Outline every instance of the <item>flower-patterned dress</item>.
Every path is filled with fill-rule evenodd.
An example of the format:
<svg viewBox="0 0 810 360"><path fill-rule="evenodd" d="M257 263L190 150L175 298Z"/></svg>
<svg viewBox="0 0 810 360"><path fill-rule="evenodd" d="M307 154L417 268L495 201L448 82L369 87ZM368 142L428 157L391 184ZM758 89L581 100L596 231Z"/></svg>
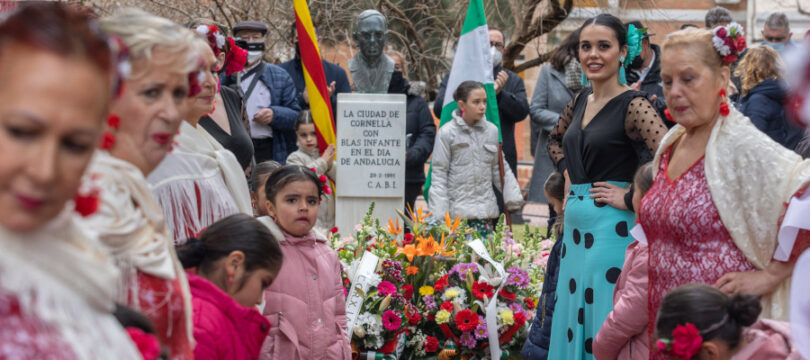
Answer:
<svg viewBox="0 0 810 360"><path fill-rule="evenodd" d="M157 277L138 271L137 275L139 308L152 322L155 327L159 341L168 347L170 352L170 360L189 360L194 358L192 345L187 331L182 291L179 278L168 280Z"/></svg>
<svg viewBox="0 0 810 360"><path fill-rule="evenodd" d="M0 286L0 325L0 359L41 359L46 360L79 359L62 337L58 331L46 325L33 314L25 315L21 312L19 301L15 295L5 292Z"/></svg>
<svg viewBox="0 0 810 360"><path fill-rule="evenodd" d="M655 328L655 318L661 301L668 292L684 284L696 282L712 285L722 276L730 272L744 272L756 270L754 266L736 245L722 222L709 190L704 168L704 157L679 177L673 180L666 174L671 154L671 147L663 156L653 185L643 199L639 210L639 220L645 232L649 245L649 289L648 306L650 335ZM651 352L651 358L663 359L662 355Z"/></svg>

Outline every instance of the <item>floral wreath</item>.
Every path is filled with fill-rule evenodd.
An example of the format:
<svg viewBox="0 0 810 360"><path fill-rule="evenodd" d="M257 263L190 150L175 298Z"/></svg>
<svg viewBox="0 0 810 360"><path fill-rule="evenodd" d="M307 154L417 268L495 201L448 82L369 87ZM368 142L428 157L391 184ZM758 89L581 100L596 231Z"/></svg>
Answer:
<svg viewBox="0 0 810 360"><path fill-rule="evenodd" d="M722 57L722 62L725 64L730 64L735 62L741 53L745 50L747 45L744 35L744 30L742 26L735 22L733 22L724 27L720 26L714 28L712 41L715 49Z"/></svg>
<svg viewBox="0 0 810 360"><path fill-rule="evenodd" d="M215 56L217 56L224 50L226 42L226 38L222 35L217 26L213 25L205 25L203 24L196 27L196 32L205 36L214 52Z"/></svg>
<svg viewBox="0 0 810 360"><path fill-rule="evenodd" d="M682 325L677 325L672 332L672 339L661 338L656 341L656 345L659 351L669 357L681 360L689 360L693 357L698 354L703 343L703 338L700 334L705 334L713 332L723 326L728 321L728 314L725 314L721 321L700 332L695 325L691 323L687 323Z"/></svg>

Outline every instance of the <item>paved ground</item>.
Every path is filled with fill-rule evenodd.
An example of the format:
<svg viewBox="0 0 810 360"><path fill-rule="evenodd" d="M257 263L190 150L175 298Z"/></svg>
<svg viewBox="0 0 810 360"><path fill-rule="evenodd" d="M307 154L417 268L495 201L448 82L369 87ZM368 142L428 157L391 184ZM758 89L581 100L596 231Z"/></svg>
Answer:
<svg viewBox="0 0 810 360"><path fill-rule="evenodd" d="M546 226L548 218L548 204L531 203L527 203L523 210L522 216L525 221L526 222L533 226ZM427 208L424 198L421 195L416 202L416 208L422 207ZM514 221L515 225L520 222Z"/></svg>

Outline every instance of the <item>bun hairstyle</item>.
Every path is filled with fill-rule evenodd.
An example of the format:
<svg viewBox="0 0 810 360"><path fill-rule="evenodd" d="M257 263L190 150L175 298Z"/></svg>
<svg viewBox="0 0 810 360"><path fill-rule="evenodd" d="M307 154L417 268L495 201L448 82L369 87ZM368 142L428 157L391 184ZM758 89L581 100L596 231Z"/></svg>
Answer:
<svg viewBox="0 0 810 360"><path fill-rule="evenodd" d="M249 181L249 184L251 192L255 193L261 185L265 184L270 174L282 166L282 165L277 162L272 160L268 160L257 164L253 167Z"/></svg>
<svg viewBox="0 0 810 360"><path fill-rule="evenodd" d="M658 339L671 339L673 331L676 326L691 323L697 328L703 341L716 340L724 342L728 345L730 349L734 349L742 342L742 329L755 323L761 312L762 308L758 297L753 295L741 294L730 296L713 287L703 284L694 283L685 285L675 289L665 296L658 312L654 337Z"/></svg>
<svg viewBox="0 0 810 360"><path fill-rule="evenodd" d="M302 166L296 165L286 165L274 171L267 180L265 187L265 194L268 201L275 204L275 196L287 185L296 181L311 181L317 188L319 199L323 194L323 188L318 176L315 172Z"/></svg>
<svg viewBox="0 0 810 360"><path fill-rule="evenodd" d="M81 6L67 4L59 2L31 2L29 3L19 3L19 8L10 13L4 20L0 21L0 54L4 53L7 46L16 43L24 44L34 48L54 53L67 58L86 59L99 69L111 76L113 69L113 54L106 35L100 31L91 11Z"/></svg>
<svg viewBox="0 0 810 360"><path fill-rule="evenodd" d="M627 45L627 30L623 22L619 18L607 13L602 13L585 21L579 30L581 31L588 26L593 25L600 25L605 26L611 29L616 37L620 47Z"/></svg>
<svg viewBox="0 0 810 360"><path fill-rule="evenodd" d="M564 187L565 185L565 180L562 174L557 171L553 171L546 180L544 184L544 190L551 196L556 199L560 201L564 201L565 191Z"/></svg>
<svg viewBox="0 0 810 360"><path fill-rule="evenodd" d="M198 272L202 274L213 274L215 263L235 251L242 251L245 256L245 271L249 272L258 269L266 269L272 272L278 272L282 266L283 256L279 243L270 232L266 226L252 217L245 214L235 214L217 221L202 232L198 238L189 238L187 243L177 250L178 257L184 268L191 268L196 267Z"/></svg>
<svg viewBox="0 0 810 360"><path fill-rule="evenodd" d="M473 90L480 89L484 89L483 85L476 81L469 80L461 83L458 87L453 94L453 100L458 101L466 102L469 95Z"/></svg>
<svg viewBox="0 0 810 360"><path fill-rule="evenodd" d="M307 109L303 109L299 114L294 124L294 131L298 131L300 125L309 124L314 124L314 121L312 115L311 110Z"/></svg>

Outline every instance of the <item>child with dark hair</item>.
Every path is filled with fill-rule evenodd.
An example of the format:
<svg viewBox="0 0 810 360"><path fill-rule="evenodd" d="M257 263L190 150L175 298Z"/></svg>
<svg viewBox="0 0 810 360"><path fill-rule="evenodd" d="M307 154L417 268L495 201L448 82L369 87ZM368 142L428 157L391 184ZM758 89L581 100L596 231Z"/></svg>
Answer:
<svg viewBox="0 0 810 360"><path fill-rule="evenodd" d="M249 183L252 206L256 216L266 216L264 208L264 204L266 200L265 191L265 185L270 175L274 171L283 166L277 162L272 160L268 160L255 165L252 171L249 179Z"/></svg>
<svg viewBox="0 0 810 360"><path fill-rule="evenodd" d="M555 238L555 242L548 257L542 291L539 303L529 336L522 349L521 354L525 359L538 360L547 358L551 335L551 326L555 303L555 296L558 280L560 258L562 249L563 213L563 203L565 192L565 179L561 173L555 171L545 180L544 191L549 204L558 215L550 221Z"/></svg>
<svg viewBox="0 0 810 360"><path fill-rule="evenodd" d="M649 358L649 347L647 307L647 295L648 275L647 271L648 253L647 243L638 224L630 233L637 239L627 247L623 269L617 280L613 295L613 309L609 314L595 338L593 344L593 355L598 360L608 359L631 360L645 360ZM652 185L654 178L652 163L648 163L640 167L636 172L633 183L633 209L639 209L641 200Z"/></svg>
<svg viewBox="0 0 810 360"><path fill-rule="evenodd" d="M138 349L144 360L167 360L169 352L167 347L161 344L158 339L155 327L149 319L144 315L124 305L116 304L113 315L127 332L131 339Z"/></svg>
<svg viewBox="0 0 810 360"><path fill-rule="evenodd" d="M494 187L503 192L505 207L514 212L522 207L523 199L516 179L499 150L499 133L497 127L486 120L487 95L482 84L474 81L465 81L460 84L453 95L459 107L453 114L453 119L439 129L435 141L432 160L432 180L429 192L429 208L436 217L443 217L447 212L452 217L460 216L469 221L470 226L483 233L488 233L499 216L499 209ZM504 183L502 187L499 164L502 160L504 164Z"/></svg>
<svg viewBox="0 0 810 360"><path fill-rule="evenodd" d="M287 165L273 172L267 180L265 210L269 216L259 218L280 240L285 262L272 286L265 291L266 303L263 313L274 325L262 350L261 359L342 359L347 360L351 358L345 311L345 298L341 277L342 268L338 258L323 236L313 230L326 183L321 182L314 171L297 165Z"/></svg>
<svg viewBox="0 0 810 360"><path fill-rule="evenodd" d="M178 249L178 257L188 271L188 281L192 296L194 337L196 341L194 355L196 359L237 359L258 358L262 344L268 334L270 323L256 310L256 306L261 304L264 290L273 283L282 266L283 256L277 240L264 225L252 217L244 214L236 214L217 221L202 232L198 239L191 238L185 245Z"/></svg>
<svg viewBox="0 0 810 360"><path fill-rule="evenodd" d="M802 359L793 343L790 333L790 325L783 322L763 319L757 320L762 310L760 300L757 296L743 294L729 295L709 285L694 283L679 286L667 294L662 302L658 313L654 335L656 349L671 359L703 359L760 360L779 359L798 360Z"/></svg>
<svg viewBox="0 0 810 360"><path fill-rule="evenodd" d="M294 127L299 147L298 150L290 154L287 159L287 164L292 165L299 165L310 169L314 169L318 176L326 176L334 181L336 178L336 166L334 166L335 146L330 144L320 156L319 152L317 134L312 115L311 110L302 110L299 115L295 123ZM317 221L315 227L324 234L335 225L335 215L334 202L328 197L322 199L319 207Z"/></svg>

